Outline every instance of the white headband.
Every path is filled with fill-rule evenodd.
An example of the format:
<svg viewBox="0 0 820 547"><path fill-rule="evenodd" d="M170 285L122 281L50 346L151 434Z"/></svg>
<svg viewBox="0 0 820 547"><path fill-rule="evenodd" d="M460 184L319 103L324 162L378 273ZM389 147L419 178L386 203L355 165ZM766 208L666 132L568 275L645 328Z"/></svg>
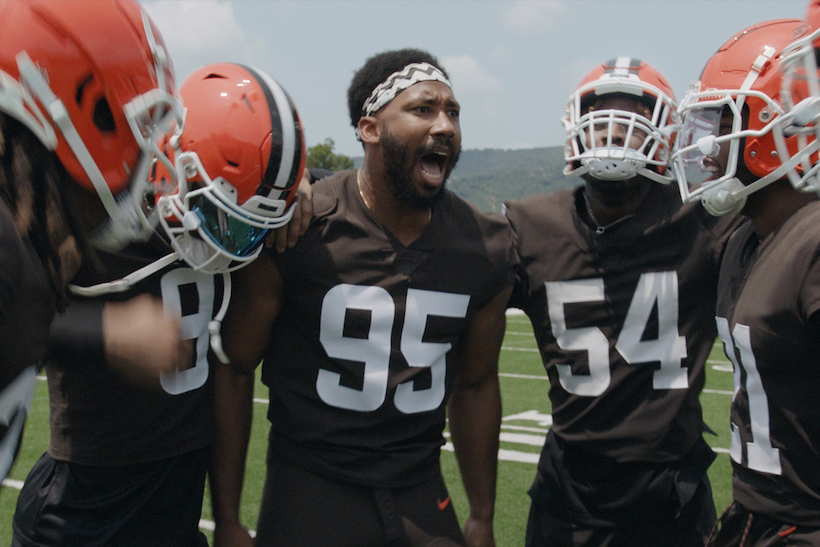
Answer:
<svg viewBox="0 0 820 547"><path fill-rule="evenodd" d="M382 83L374 89L362 108L363 116L371 116L377 112L396 97L400 92L417 83L425 81L438 81L452 88L451 84L443 72L431 64L425 63L411 63L399 71L393 73ZM356 132L358 139L358 128Z"/></svg>

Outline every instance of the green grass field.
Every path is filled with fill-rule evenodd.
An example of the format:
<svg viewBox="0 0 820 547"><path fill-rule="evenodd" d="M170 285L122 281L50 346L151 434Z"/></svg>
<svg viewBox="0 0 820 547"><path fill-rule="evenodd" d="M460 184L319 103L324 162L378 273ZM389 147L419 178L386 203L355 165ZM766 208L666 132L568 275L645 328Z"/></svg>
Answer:
<svg viewBox="0 0 820 547"><path fill-rule="evenodd" d="M535 474L535 465L544 437L551 422L547 379L539 358L528 319L520 315L508 316L507 330L500 362L504 420L502 426L495 527L497 546L514 547L523 545L529 502L526 492ZM709 361L706 388L702 396L705 420L718 436L707 435L707 440L719 453L710 471L716 506L719 513L731 502L731 467L728 454L728 417L732 386L731 367L717 344ZM45 382L40 380L37 387L20 455L9 477L0 491L0 545L10 545L11 521L20 484L35 461L45 450L48 440L48 403ZM242 515L248 528L254 528L264 477L264 458L267 439L266 388L258 383L256 409L243 497ZM442 464L455 508L462 519L466 513L466 497L461 487L456 462L448 444L442 454ZM211 520L210 503L207 493L201 523L210 539Z"/></svg>

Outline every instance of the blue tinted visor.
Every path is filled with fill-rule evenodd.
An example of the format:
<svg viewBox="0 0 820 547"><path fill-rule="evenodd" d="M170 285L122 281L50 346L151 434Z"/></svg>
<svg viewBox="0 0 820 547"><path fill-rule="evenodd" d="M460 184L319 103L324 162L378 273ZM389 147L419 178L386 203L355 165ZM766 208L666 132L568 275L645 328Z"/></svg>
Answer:
<svg viewBox="0 0 820 547"><path fill-rule="evenodd" d="M200 229L220 248L230 254L237 257L246 257L252 255L264 241L270 230L253 226L242 220L238 217L228 213L207 198L198 197L191 200L191 210L198 216L201 221Z"/></svg>

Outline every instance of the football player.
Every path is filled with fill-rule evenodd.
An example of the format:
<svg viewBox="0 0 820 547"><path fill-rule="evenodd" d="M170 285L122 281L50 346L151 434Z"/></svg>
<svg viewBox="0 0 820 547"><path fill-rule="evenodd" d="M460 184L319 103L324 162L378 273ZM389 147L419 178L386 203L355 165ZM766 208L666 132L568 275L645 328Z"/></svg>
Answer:
<svg viewBox="0 0 820 547"><path fill-rule="evenodd" d="M55 320L47 363L51 433L48 451L34 466L20 494L13 524L15 546L97 545L190 547L207 543L199 530L206 473L213 436L213 386L208 361L209 341L230 297L230 271L246 264L259 253L268 231L289 221L296 205L295 195L306 157L300 120L290 98L272 78L259 70L231 63L217 63L194 71L178 89L185 106L184 123L161 139L175 163L171 171L156 165L155 185L176 188L158 198L164 231L145 243L132 245L117 253L99 252L102 270L82 270L73 282L70 308ZM169 371L138 385L121 374L119 362L162 362ZM219 352L217 335L213 348Z"/></svg>
<svg viewBox="0 0 820 547"><path fill-rule="evenodd" d="M680 177L682 197L688 201L700 199L715 214L738 212L745 220L728 243L720 270L716 316L717 330L734 370L730 453L733 469L733 502L722 516L708 546L820 545L820 468L818 412L820 333L820 205L802 170L804 156L817 153L814 133L801 131L806 121L798 111L783 109L784 100L799 104L809 97L809 79L817 76L810 72L788 84L788 97L782 96L784 49L803 28L800 20L773 20L750 26L729 39L707 63L700 77L681 102L683 121L681 145L673 160Z"/></svg>
<svg viewBox="0 0 820 547"><path fill-rule="evenodd" d="M0 478L5 477L12 462L32 393L37 363L46 351L49 324L56 310L66 305L66 286L83 259L93 268L95 261L91 245L105 249L120 248L130 241L148 237L156 224L156 217L145 207L149 165L156 160L170 167L170 162L155 145L154 135L165 119L181 117L170 60L160 34L136 1L32 2L0 1L0 230L0 402Z"/></svg>
<svg viewBox="0 0 820 547"><path fill-rule="evenodd" d="M492 536L500 410L497 364L513 277L512 233L503 218L484 215L444 187L460 153L459 105L439 61L424 51L409 49L376 54L355 74L347 93L351 121L364 147L365 161L361 169L341 171L314 184L314 222L292 249L280 254L266 253L234 275L234 295L222 329L224 349L231 364L215 366L217 433L212 474L217 546L253 544L239 520L239 503L249 432L255 368L263 357L262 378L270 390L270 430L267 474L257 529L256 546L277 546L494 545ZM446 413L471 508L462 533L440 471L439 458Z"/></svg>
<svg viewBox="0 0 820 547"><path fill-rule="evenodd" d="M807 191L820 191L820 165L815 154L802 152L806 146L820 146L817 138L820 134L820 80L817 76L818 72L818 57L817 52L820 47L820 0L810 0L804 20L804 27L799 30L800 35L780 55L779 67L783 75L781 83L780 104L790 121L789 134L801 133L810 138L802 140L800 145L795 150L800 156L800 171L791 171L789 176L795 188ZM782 163L792 160L792 153L778 155ZM808 95L793 92L795 87L806 86Z"/></svg>
<svg viewBox="0 0 820 547"><path fill-rule="evenodd" d="M719 260L731 222L710 217L702 208L682 204L667 166L678 127L675 99L667 80L644 60L619 56L593 68L570 97L563 120L567 133L565 175L582 177L583 184L575 188L507 203L504 210L513 227L521 266L511 303L529 316L550 384L553 424L543 447L535 480L529 492L532 499L526 539L527 546L669 545L682 546L702 545L716 517L706 470L716 456L702 438L703 424L699 396L704 384L705 363L716 335L712 321Z"/></svg>

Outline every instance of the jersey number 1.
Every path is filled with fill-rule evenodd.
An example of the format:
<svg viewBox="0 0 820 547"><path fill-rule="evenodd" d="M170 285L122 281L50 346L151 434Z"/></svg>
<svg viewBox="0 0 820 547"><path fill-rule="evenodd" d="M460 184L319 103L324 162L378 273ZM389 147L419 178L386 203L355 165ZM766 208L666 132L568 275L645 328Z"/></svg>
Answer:
<svg viewBox="0 0 820 547"><path fill-rule="evenodd" d="M733 364L734 377L733 404L739 393L742 381L741 370L745 372L745 385L751 424L752 441L745 444L749 469L777 475L781 475L781 466L778 449L772 446L770 436L769 404L756 363L751 344L750 329L747 325L738 324L730 331L728 319L716 316L717 329L723 344L725 353ZM735 462L742 464L742 452L744 447L738 426L731 421L731 432L730 455ZM740 359L736 356L735 347L739 351Z"/></svg>

